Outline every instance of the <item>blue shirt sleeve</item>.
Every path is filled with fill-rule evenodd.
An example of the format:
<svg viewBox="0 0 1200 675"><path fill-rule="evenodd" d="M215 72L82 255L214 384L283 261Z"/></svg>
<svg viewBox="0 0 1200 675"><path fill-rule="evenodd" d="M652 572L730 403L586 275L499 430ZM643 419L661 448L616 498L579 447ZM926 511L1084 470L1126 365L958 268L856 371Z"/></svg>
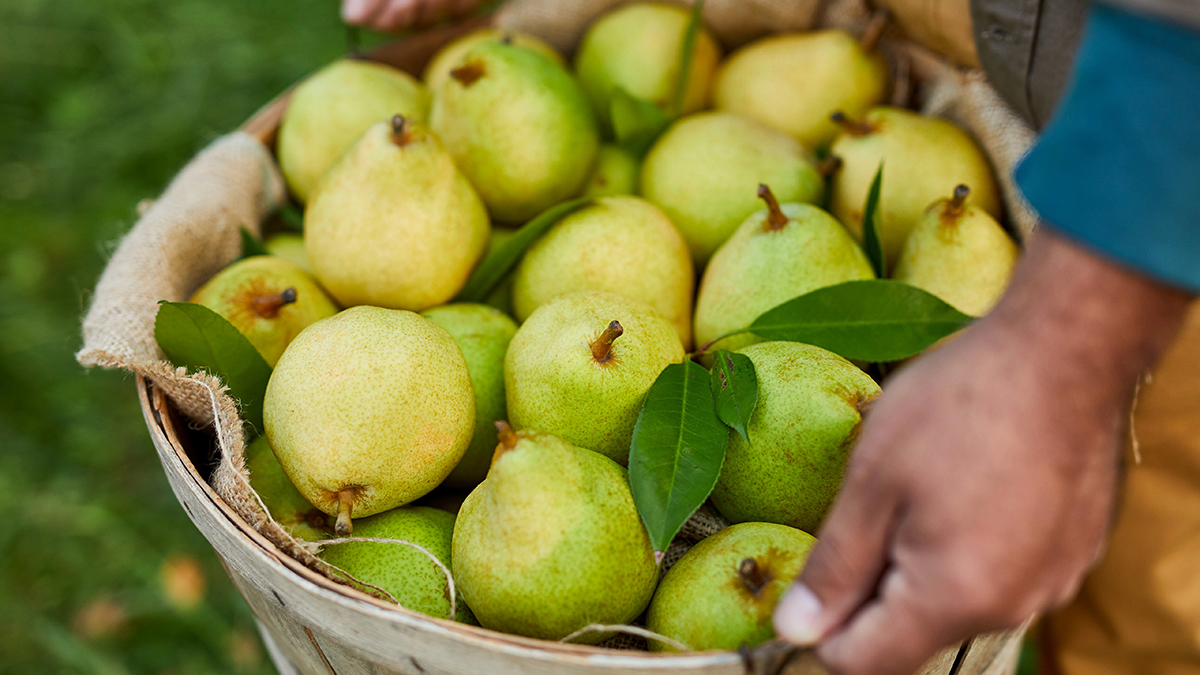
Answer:
<svg viewBox="0 0 1200 675"><path fill-rule="evenodd" d="M1168 284L1200 293L1200 31L1095 3L1090 13L1071 84L1039 141L1014 172L1017 183L1046 224L1108 256Z"/></svg>

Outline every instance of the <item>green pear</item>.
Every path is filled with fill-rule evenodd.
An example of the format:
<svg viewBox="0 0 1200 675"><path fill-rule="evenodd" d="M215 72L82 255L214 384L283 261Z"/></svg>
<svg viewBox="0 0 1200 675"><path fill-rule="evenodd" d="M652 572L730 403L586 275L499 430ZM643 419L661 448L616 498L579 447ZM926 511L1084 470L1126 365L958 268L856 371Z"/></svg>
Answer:
<svg viewBox="0 0 1200 675"><path fill-rule="evenodd" d="M484 304L495 308L503 312L510 317L515 315L512 302L512 291L515 279L515 270L505 275L484 300ZM487 252L484 257L485 261L498 248L502 246L518 232L519 230L497 227L492 229L488 245Z"/></svg>
<svg viewBox="0 0 1200 675"><path fill-rule="evenodd" d="M625 471L612 460L539 431L514 432L502 425L499 445L486 480L468 496L459 513L453 540L453 571L457 584L482 626L495 630L556 641L590 624L627 624L640 615L650 601L659 576L654 551L633 501ZM595 644L608 636L589 632L576 641Z"/></svg>
<svg viewBox="0 0 1200 675"><path fill-rule="evenodd" d="M593 23L585 35L575 58L576 71L598 117L606 127L611 124L611 106L616 90L621 89L636 98L655 103L666 113L672 107L680 74L682 45L691 17L687 8L655 3L634 3L619 8ZM707 104L712 77L721 55L719 46L706 26L697 33L682 112L686 114L699 110Z"/></svg>
<svg viewBox="0 0 1200 675"><path fill-rule="evenodd" d="M636 194L638 187L640 164L638 158L623 148L613 145L602 145L599 150L596 163L582 193L583 197L597 197Z"/></svg>
<svg viewBox="0 0 1200 675"><path fill-rule="evenodd" d="M319 280L345 307L363 304L417 312L449 301L460 291L485 249L490 229L486 211L476 192L432 133L423 126L398 117L372 127L323 179L305 214L305 236L307 256Z"/></svg>
<svg viewBox="0 0 1200 675"><path fill-rule="evenodd" d="M511 342L505 363L505 384L510 421L516 429L535 429L553 434L574 445L594 451L627 465L633 431L645 395L667 365L681 362L686 354L672 324L645 305L608 292L583 292L564 295L540 307L525 322Z"/></svg>
<svg viewBox="0 0 1200 675"><path fill-rule="evenodd" d="M752 214L760 209L755 191L760 184L769 184L782 202L816 203L822 199L825 183L810 154L793 138L756 122L732 114L716 112L698 114L678 121L657 141L644 162L641 179L641 193L663 210L687 240L697 263L703 264L724 241Z"/></svg>
<svg viewBox="0 0 1200 675"><path fill-rule="evenodd" d="M481 44L509 42L519 47L527 48L545 55L561 65L566 65L560 53L541 39L525 33L505 31L494 28L482 28L461 37L442 48L430 61L426 67L423 78L430 91L435 91L451 77L451 71L460 65L467 53Z"/></svg>
<svg viewBox="0 0 1200 675"><path fill-rule="evenodd" d="M968 133L951 122L892 107L876 107L858 121L834 114L844 131L831 146L831 154L841 159L841 166L834 175L831 192L831 210L861 241L862 235L862 213L870 188L881 162L884 166L880 204L881 239L890 267L894 267L905 240L928 206L959 184L971 186L973 203L994 216L1000 215L1001 204L998 187L987 156Z"/></svg>
<svg viewBox="0 0 1200 675"><path fill-rule="evenodd" d="M264 246L268 253L276 257L284 259L311 274L312 270L308 262L303 236L297 233L280 233L272 236L264 241Z"/></svg>
<svg viewBox="0 0 1200 675"><path fill-rule="evenodd" d="M789 300L820 288L848 281L874 278L873 268L857 243L839 222L820 208L807 204L779 204L768 187L760 186L759 193L769 207L753 215L714 254L705 271L697 298L695 318L695 336L697 344L704 345L732 331L748 327L761 314ZM753 335L743 334L720 340L706 351L721 348L733 350L762 341Z"/></svg>
<svg viewBox="0 0 1200 675"><path fill-rule="evenodd" d="M748 522L733 525L704 539L687 551L662 579L649 608L646 625L649 630L684 643L696 651L729 650L755 646L775 637L772 616L776 604L803 567L816 540L813 536L795 528L771 523ZM667 652L671 647L655 641L649 641L650 650Z"/></svg>
<svg viewBox="0 0 1200 675"><path fill-rule="evenodd" d="M463 172L474 184L493 217L500 222L521 223L558 203L579 194L592 169L599 144L595 121L582 91L566 69L544 54L522 47L500 43L485 43L469 51L447 81L434 92L430 124Z"/></svg>
<svg viewBox="0 0 1200 675"><path fill-rule="evenodd" d="M637 197L618 196L603 198L563 219L527 251L517 270L513 290L513 302L518 320L525 321L538 308L558 296L579 291L607 291L647 305L672 323L685 347L691 344L691 322L693 294L695 286L693 263L686 243L668 218L654 205Z"/></svg>
<svg viewBox="0 0 1200 675"><path fill-rule="evenodd" d="M731 56L719 70L714 88L714 99L716 108L749 117L790 135L812 150L828 143L837 135L840 128L830 120L830 114L840 110L855 118L882 101L887 93L888 71L886 62L879 53L866 50L853 37L841 30L823 30L811 32L779 35L751 43Z"/></svg>
<svg viewBox="0 0 1200 675"><path fill-rule="evenodd" d="M246 448L246 466L250 475L250 484L261 500L273 519L294 537L308 541L318 541L327 537L331 529L326 514L315 507L301 495L284 472L265 436L261 436Z"/></svg>
<svg viewBox="0 0 1200 675"><path fill-rule="evenodd" d="M497 440L494 422L507 419L504 386L504 360L510 342L518 328L513 320L496 308L473 304L452 304L428 310L422 315L447 331L461 350L466 361L474 394L476 426L471 443L462 459L442 484L452 488L469 490L483 480L486 475Z"/></svg>
<svg viewBox="0 0 1200 675"><path fill-rule="evenodd" d="M193 295L191 302L204 305L226 319L245 336L269 364L274 367L287 346L301 331L314 322L334 315L339 309L309 273L287 261L273 256L254 256L235 262L216 274Z"/></svg>
<svg viewBox="0 0 1200 675"><path fill-rule="evenodd" d="M336 531L343 536L352 531L351 519L370 516L408 503L432 490L446 478L465 453L475 428L475 405L468 368L462 353L448 332L432 322L412 312L359 306L312 325L293 341L272 373L264 398L264 422L267 437L288 477L307 500L326 513L337 516Z"/></svg>
<svg viewBox="0 0 1200 675"><path fill-rule="evenodd" d="M368 61L347 59L337 61L316 72L295 88L281 121L277 141L277 156L281 170L293 194L302 202L307 202L323 176L350 147L373 125L399 114L414 120L426 120L429 104L429 93L421 83L406 73L385 65Z"/></svg>
<svg viewBox="0 0 1200 675"><path fill-rule="evenodd" d="M966 185L960 185L952 198L939 200L929 207L908 236L893 275L895 279L921 288L937 296L968 315L980 317L989 311L1006 289L1020 250L1003 228L991 215L974 205L965 203L970 191Z"/></svg>
<svg viewBox="0 0 1200 675"><path fill-rule="evenodd" d="M740 350L754 365L759 385L758 401L748 426L749 444L737 433L731 433L721 473L711 498L718 510L732 522L762 521L786 525L815 533L838 492L851 447L859 431L863 405L878 395L881 388L859 368L835 354L813 346L790 342L765 342Z"/></svg>
<svg viewBox="0 0 1200 675"><path fill-rule="evenodd" d="M324 561L344 571L359 581L381 588L388 593L404 608L442 619L448 618L450 607L446 575L427 555L409 546L395 543L353 541L324 547L320 556ZM443 510L426 507L400 507L356 522L355 537L406 541L423 547L449 569L452 563L452 544L455 516ZM459 593L457 598L454 620L463 623L476 624L474 617Z"/></svg>

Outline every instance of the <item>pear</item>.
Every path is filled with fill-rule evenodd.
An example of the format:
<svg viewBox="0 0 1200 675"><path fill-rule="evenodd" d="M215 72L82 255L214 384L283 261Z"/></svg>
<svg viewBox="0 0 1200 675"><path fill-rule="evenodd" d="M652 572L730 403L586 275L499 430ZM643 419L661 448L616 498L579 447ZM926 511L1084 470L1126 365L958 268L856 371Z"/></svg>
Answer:
<svg viewBox="0 0 1200 675"><path fill-rule="evenodd" d="M745 116L789 134L811 149L828 144L837 134L840 128L830 120L830 114L840 110L855 118L882 101L887 93L888 71L886 62L880 54L870 52L851 36L840 30L822 30L811 32L778 35L752 43L731 56L719 70L714 88L714 101L717 108Z"/></svg>
<svg viewBox="0 0 1200 675"><path fill-rule="evenodd" d="M678 121L660 138L645 160L641 178L641 194L662 209L686 238L697 263L703 264L724 241L752 214L759 210L756 189L759 184L769 184L780 201L814 203L821 201L825 183L810 154L792 137L731 113L700 113Z"/></svg>
<svg viewBox="0 0 1200 675"><path fill-rule="evenodd" d="M638 187L640 164L639 159L626 149L613 145L602 145L599 150L596 163L582 193L583 197L597 197L636 194Z"/></svg>
<svg viewBox="0 0 1200 675"><path fill-rule="evenodd" d="M583 39L575 59L576 71L598 117L605 126L611 125L611 104L617 88L634 97L655 103L666 113L673 103L680 73L682 45L691 17L688 9L659 3L633 3L617 9L593 23ZM686 114L699 110L707 104L712 77L720 57L720 47L707 27L702 27L696 38L682 112Z"/></svg>
<svg viewBox="0 0 1200 675"><path fill-rule="evenodd" d="M296 233L280 233L272 236L264 241L264 246L268 253L276 257L284 259L311 274L312 270L308 262L303 236Z"/></svg>
<svg viewBox="0 0 1200 675"><path fill-rule="evenodd" d="M261 436L246 448L246 466L250 475L250 484L261 500L273 519L294 537L308 541L318 541L327 537L331 529L326 514L313 506L300 494L283 471L265 436Z"/></svg>
<svg viewBox="0 0 1200 675"><path fill-rule="evenodd" d="M381 588L392 596L404 608L442 619L448 618L450 608L447 579L443 571L424 553L403 544L379 542L349 542L325 547L320 555L324 561L344 571L359 581ZM425 548L449 569L452 563L452 544L455 516L443 510L426 507L401 507L357 521L355 536L359 538L390 539L409 542ZM472 624L477 623L460 594L456 601L455 621Z"/></svg>
<svg viewBox="0 0 1200 675"><path fill-rule="evenodd" d="M268 364L274 367L287 346L304 328L317 321L334 315L339 309L310 274L283 259L272 256L254 256L235 262L216 274L193 295L191 302L203 305L225 318L247 338Z"/></svg>
<svg viewBox="0 0 1200 675"><path fill-rule="evenodd" d="M423 78L430 91L435 91L451 77L451 71L460 65L466 54L481 44L506 42L541 53L561 65L566 65L563 57L551 46L539 38L525 33L505 31L494 28L482 28L463 36L445 46L430 60L424 72Z"/></svg>
<svg viewBox="0 0 1200 675"><path fill-rule="evenodd" d="M647 305L672 323L685 347L691 343L691 321L693 293L695 286L693 264L686 243L668 218L653 204L636 197L619 196L603 198L561 220L527 251L517 270L513 290L513 302L518 320L524 321L538 308L558 296L579 291L608 291Z"/></svg>
<svg viewBox="0 0 1200 675"><path fill-rule="evenodd" d="M385 65L368 61L347 59L337 61L316 72L296 87L281 121L277 141L277 156L281 170L292 192L300 202L307 202L322 177L370 126L399 114L414 120L426 120L430 97L424 85L406 73Z"/></svg>
<svg viewBox="0 0 1200 675"><path fill-rule="evenodd" d="M803 567L817 539L796 528L770 523L748 522L734 525L704 539L690 549L664 576L649 608L646 625L649 630L684 643L696 651L729 650L755 646L774 637L772 618L774 607ZM648 644L653 651L668 651L671 647L652 640Z"/></svg>
<svg viewBox="0 0 1200 675"><path fill-rule="evenodd" d="M704 345L729 332L747 327L761 314L789 300L819 288L847 281L875 278L874 272L866 256L841 223L819 208L808 204L793 203L780 205L769 188L763 184L758 191L769 208L752 215L714 255L705 270L696 303L695 332L697 344ZM743 334L721 340L707 350L719 348L734 350L761 341L753 335Z"/></svg>
<svg viewBox="0 0 1200 675"><path fill-rule="evenodd" d="M513 337L505 362L505 384L510 421L516 429L535 429L555 434L567 442L597 452L626 465L634 427L645 395L667 364L682 362L685 353L674 326L647 306L610 293L582 292L561 296L536 310Z"/></svg>
<svg viewBox="0 0 1200 675"><path fill-rule="evenodd" d="M975 205L965 203L970 191L966 185L959 185L952 198L939 200L928 208L906 240L893 275L895 279L921 288L937 296L969 316L982 316L989 311L1006 289L1019 253L1018 247L993 217Z"/></svg>
<svg viewBox="0 0 1200 675"><path fill-rule="evenodd" d="M445 303L459 292L484 251L490 230L486 211L476 192L432 133L423 126L399 117L372 127L325 177L305 214L305 235L307 256L319 280L345 306L365 304L388 308L419 311Z"/></svg>
<svg viewBox="0 0 1200 675"><path fill-rule="evenodd" d="M971 186L973 203L994 216L1000 215L1001 205L998 188L988 158L968 133L951 122L892 107L876 107L856 122L838 113L834 118L845 130L831 146L831 154L841 159L841 167L833 176L830 210L861 240L862 236L862 213L870 187L881 162L885 164L880 202L880 217L882 242L890 267L894 267L904 241L928 206L959 184Z"/></svg>
<svg viewBox="0 0 1200 675"><path fill-rule="evenodd" d="M541 53L513 45L493 43L480 45L469 51L447 81L434 92L430 123L462 170L475 186L493 217L500 222L521 223L558 203L579 194L592 169L599 143L595 122L582 90L565 68Z"/></svg>
<svg viewBox="0 0 1200 675"><path fill-rule="evenodd" d="M485 298L484 303L501 311L510 316L515 316L512 301L512 291L515 278L515 270L507 274ZM485 258L492 255L495 250L502 246L518 232L518 230L498 227L492 229Z"/></svg>
<svg viewBox="0 0 1200 675"><path fill-rule="evenodd" d="M504 388L504 360L510 342L517 331L517 324L501 311L488 306L472 304L453 304L428 310L422 314L449 333L462 352L467 364L475 400L475 430L471 443L462 459L442 484L448 487L469 490L482 481L486 475L497 440L494 422L507 418Z"/></svg>
<svg viewBox="0 0 1200 675"><path fill-rule="evenodd" d="M625 471L612 460L542 432L529 430L516 433L502 424L499 444L488 477L466 499L459 513L453 540L453 571L457 584L483 627L541 639L558 640L589 624L627 624L640 615L651 599L658 577L654 551L633 501ZM608 636L591 632L576 641L595 644Z"/></svg>
<svg viewBox="0 0 1200 675"><path fill-rule="evenodd" d="M432 490L446 478L465 453L475 428L475 405L468 368L461 351L446 330L412 312L357 306L310 326L289 346L270 377L264 400L265 432L285 472L306 499L327 514L337 515L336 532L344 536L352 531L351 519L370 516L408 503Z"/></svg>
<svg viewBox="0 0 1200 675"><path fill-rule="evenodd" d="M721 473L711 498L718 510L732 522L762 521L786 525L815 533L837 494L849 453L858 433L864 405L880 393L879 386L859 368L835 354L813 346L790 342L765 342L739 350L754 363L760 394L748 428L750 443L731 432Z"/></svg>

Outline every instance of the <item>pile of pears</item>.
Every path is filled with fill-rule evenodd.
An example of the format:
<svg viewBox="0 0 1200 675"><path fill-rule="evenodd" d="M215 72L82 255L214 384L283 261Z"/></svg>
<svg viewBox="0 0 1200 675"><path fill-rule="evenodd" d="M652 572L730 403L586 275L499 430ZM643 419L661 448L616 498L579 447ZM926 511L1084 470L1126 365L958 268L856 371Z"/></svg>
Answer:
<svg viewBox="0 0 1200 675"><path fill-rule="evenodd" d="M295 88L278 134L277 159L303 217L303 230L268 237L265 255L244 258L214 276L192 298L230 320L273 367L264 402L264 430L247 455L251 482L274 519L301 540L344 538L409 541L424 549L361 539L327 545L323 559L416 612L534 638L558 641L592 624L641 624L695 650L734 649L771 639L773 605L801 568L837 491L866 407L881 386L858 365L817 347L739 336L714 341L785 301L828 285L876 277L863 248L863 203L881 164L880 239L893 278L921 287L970 315L986 314L1006 286L1019 249L998 222L1002 208L993 168L973 137L952 123L882 104L889 93L888 66L874 48L836 30L777 35L725 54L710 30L701 27L682 83L682 49L691 13L671 5L634 2L595 21L571 62L536 37L487 29L465 36L435 56L421 80L385 65L348 58L317 72ZM627 468L635 424L648 391L665 367L718 349L738 350L755 364L760 394L745 438L732 432L711 504L734 525L695 545L665 573L632 499ZM543 211L581 196L591 199L540 235L484 305L454 301L485 255ZM618 143L612 109L619 96L647 101L677 117L645 153ZM452 572L458 590L453 617L445 577L430 554ZM598 644L612 633L585 632L574 641Z"/></svg>

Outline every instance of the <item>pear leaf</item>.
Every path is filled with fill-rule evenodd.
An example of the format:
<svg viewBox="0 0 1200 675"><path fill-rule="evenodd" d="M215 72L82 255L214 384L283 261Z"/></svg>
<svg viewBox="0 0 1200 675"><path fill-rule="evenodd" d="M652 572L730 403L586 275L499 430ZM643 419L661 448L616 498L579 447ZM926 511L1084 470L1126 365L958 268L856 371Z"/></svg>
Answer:
<svg viewBox="0 0 1200 675"><path fill-rule="evenodd" d="M635 97L619 86L613 93L610 111L615 136L619 145L639 157L643 157L658 138L670 124L671 118L655 103Z"/></svg>
<svg viewBox="0 0 1200 675"><path fill-rule="evenodd" d="M167 358L173 365L191 370L202 369L220 377L232 396L240 402L243 418L258 430L262 430L263 400L272 369L245 336L219 314L199 304L187 303L161 302L155 321L155 339Z"/></svg>
<svg viewBox="0 0 1200 675"><path fill-rule="evenodd" d="M278 210L277 214L285 226L296 232L302 233L304 228L303 224L304 220L303 212L298 208L290 203L286 203Z"/></svg>
<svg viewBox="0 0 1200 675"><path fill-rule="evenodd" d="M480 303L485 302L489 295L521 258L526 250L531 245L547 231L565 217L591 204L594 200L590 198L583 198L562 203L548 209L524 225L502 245L494 248L490 251L468 279L458 297L458 301Z"/></svg>
<svg viewBox="0 0 1200 675"><path fill-rule="evenodd" d="M242 244L242 259L269 254L262 242L251 233L246 227L242 226L240 229Z"/></svg>
<svg viewBox="0 0 1200 675"><path fill-rule="evenodd" d="M717 415L725 424L735 431L749 444L750 442L748 426L758 398L758 381L752 361L747 356L720 348L714 355L714 362L711 372L711 386L716 406Z"/></svg>
<svg viewBox="0 0 1200 675"><path fill-rule="evenodd" d="M822 288L788 301L764 313L746 330L766 340L801 342L821 347L847 358L881 363L904 359L918 354L936 342L966 326L972 319L937 297L919 288L895 280L878 279L851 281Z"/></svg>
<svg viewBox="0 0 1200 675"><path fill-rule="evenodd" d="M716 414L709 374L703 367L689 360L667 366L649 390L635 426L629 461L629 478L634 501L657 552L665 552L677 532L687 520L705 501L715 486L724 458L729 432Z"/></svg>
<svg viewBox="0 0 1200 675"><path fill-rule="evenodd" d="M864 208L862 221L863 233L863 248L874 270L876 277L882 279L888 276L887 261L882 242L882 232L880 206L881 185L883 172L883 163L881 162L871 185Z"/></svg>
<svg viewBox="0 0 1200 675"><path fill-rule="evenodd" d="M675 87L671 110L671 118L677 118L682 115L685 107L688 86L690 82L694 54L699 33L703 25L703 15L705 0L696 0L693 6L689 23L685 32L681 47L678 75Z"/></svg>

